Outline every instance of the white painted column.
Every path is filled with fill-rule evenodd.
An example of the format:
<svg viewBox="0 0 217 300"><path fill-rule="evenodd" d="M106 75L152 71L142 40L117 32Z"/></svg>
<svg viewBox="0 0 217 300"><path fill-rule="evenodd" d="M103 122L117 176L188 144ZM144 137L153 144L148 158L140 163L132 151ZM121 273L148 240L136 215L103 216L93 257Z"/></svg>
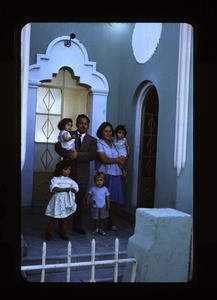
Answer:
<svg viewBox="0 0 217 300"><path fill-rule="evenodd" d="M26 141L27 145L25 155L25 165L23 166L22 175L22 188L21 192L22 206L31 206L32 204L33 179L34 167L34 152L35 130L36 107L37 93L37 89L40 82L35 82L31 80L29 83L28 98L28 106L27 104L28 116L26 126Z"/></svg>
<svg viewBox="0 0 217 300"><path fill-rule="evenodd" d="M94 93L93 91L91 92L90 115L91 121L89 131L89 133L93 136L97 138L96 133L98 128L102 122L106 121L107 101L107 97L108 93L106 92L102 92L94 90ZM93 176L95 169L95 162L91 160L90 167L90 173L89 184L91 187L94 183Z"/></svg>
<svg viewBox="0 0 217 300"><path fill-rule="evenodd" d="M91 102L90 109L91 119L90 130L90 134L96 137L96 132L98 128L102 122L106 121L107 103L107 97L108 93L102 92L92 91Z"/></svg>
<svg viewBox="0 0 217 300"><path fill-rule="evenodd" d="M24 26L21 32L21 169L22 169L25 162L26 146L26 133L27 117L27 113L28 91L28 86L29 64L29 60L30 44L31 28L31 24L29 23Z"/></svg>
<svg viewBox="0 0 217 300"><path fill-rule="evenodd" d="M176 116L175 138L174 161L174 166L177 170L177 175L178 177L183 167L184 169L186 158L187 131L188 108L189 94L190 67L191 45L191 37L192 29L191 25L185 23L181 23L180 26L179 51L178 71L177 90Z"/></svg>

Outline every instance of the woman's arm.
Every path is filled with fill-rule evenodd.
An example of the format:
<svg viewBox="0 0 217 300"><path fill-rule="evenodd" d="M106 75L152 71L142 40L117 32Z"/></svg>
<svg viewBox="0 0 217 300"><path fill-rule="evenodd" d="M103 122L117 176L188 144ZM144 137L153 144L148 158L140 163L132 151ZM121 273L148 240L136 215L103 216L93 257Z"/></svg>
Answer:
<svg viewBox="0 0 217 300"><path fill-rule="evenodd" d="M71 151L66 149L62 147L60 142L56 142L54 146L54 148L58 155L59 155L64 158L69 158L69 157L71 153Z"/></svg>
<svg viewBox="0 0 217 300"><path fill-rule="evenodd" d="M116 158L110 158L106 156L105 152L98 152L97 155L100 161L104 164L117 164L119 163L124 164L125 159L124 156L120 156Z"/></svg>

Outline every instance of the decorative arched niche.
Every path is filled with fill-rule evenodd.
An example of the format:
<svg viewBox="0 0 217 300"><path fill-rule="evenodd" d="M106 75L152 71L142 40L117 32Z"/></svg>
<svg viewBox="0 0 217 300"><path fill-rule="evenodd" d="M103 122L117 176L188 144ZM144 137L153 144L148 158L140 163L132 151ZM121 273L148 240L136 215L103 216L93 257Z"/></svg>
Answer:
<svg viewBox="0 0 217 300"><path fill-rule="evenodd" d="M90 87L90 97L91 101L90 110L90 116L91 120L90 129L90 133L94 135L98 127L106 118L107 97L109 90L108 83L104 75L96 71L96 62L89 61L87 52L84 46L80 43L78 39L71 39L67 36L62 36L53 40L48 46L45 54L37 54L37 60L36 64L30 66L29 71L29 101L35 103L36 103L36 91L41 82L45 80L51 80L54 74L57 74L60 69L64 67L67 67L73 70L74 74L78 79L78 84L84 84ZM95 115L97 118L92 117Z"/></svg>

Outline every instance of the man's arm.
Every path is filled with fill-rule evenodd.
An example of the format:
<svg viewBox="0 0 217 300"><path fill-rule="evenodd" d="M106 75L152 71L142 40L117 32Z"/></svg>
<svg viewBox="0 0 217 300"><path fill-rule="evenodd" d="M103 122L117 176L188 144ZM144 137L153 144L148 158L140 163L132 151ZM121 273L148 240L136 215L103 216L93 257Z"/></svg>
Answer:
<svg viewBox="0 0 217 300"><path fill-rule="evenodd" d="M57 153L58 154L62 157L65 158L69 158L69 157L71 153L71 151L66 149L62 147L60 142L56 142L54 146L54 148Z"/></svg>

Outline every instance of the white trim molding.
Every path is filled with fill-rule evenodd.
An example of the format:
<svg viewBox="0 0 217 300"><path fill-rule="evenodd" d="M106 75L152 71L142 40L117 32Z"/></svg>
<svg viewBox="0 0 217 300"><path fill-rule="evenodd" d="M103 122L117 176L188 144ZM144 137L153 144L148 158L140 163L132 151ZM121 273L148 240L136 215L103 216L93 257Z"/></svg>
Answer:
<svg viewBox="0 0 217 300"><path fill-rule="evenodd" d="M78 80L79 83L87 84L94 90L95 88L98 92L100 91L108 94L108 84L106 79L103 75L96 71L96 62L89 61L87 52L84 46L76 39L71 39L70 42L71 42L70 46L65 46L65 41L69 40L69 36L63 36L57 38L50 43L47 49L45 54L37 54L37 60L36 64L30 66L30 72L32 80L50 79L51 81L53 74L57 74L59 70L63 67L71 67L76 77L79 77ZM41 79L42 73L43 75Z"/></svg>
<svg viewBox="0 0 217 300"><path fill-rule="evenodd" d="M42 80L52 80L54 74L57 74L60 69L64 67L70 68L78 79L78 83L87 85L90 89L91 99L91 107L90 116L92 120L90 130L91 134L95 135L96 129L106 119L107 99L109 91L108 83L104 75L96 71L96 62L89 61L87 52L84 46L80 43L78 39L72 39L68 36L62 36L53 40L48 46L45 54L37 54L36 64L30 66L29 71L29 88L31 88L32 84L37 82L39 85ZM97 113L98 118L93 118L93 114Z"/></svg>
<svg viewBox="0 0 217 300"><path fill-rule="evenodd" d="M175 140L174 155L174 166L177 170L177 176L179 176L182 168L184 168L186 160L187 129L188 111L189 91L190 69L191 43L192 28L191 25L184 23L180 24L179 49L178 72L177 87L176 110Z"/></svg>

